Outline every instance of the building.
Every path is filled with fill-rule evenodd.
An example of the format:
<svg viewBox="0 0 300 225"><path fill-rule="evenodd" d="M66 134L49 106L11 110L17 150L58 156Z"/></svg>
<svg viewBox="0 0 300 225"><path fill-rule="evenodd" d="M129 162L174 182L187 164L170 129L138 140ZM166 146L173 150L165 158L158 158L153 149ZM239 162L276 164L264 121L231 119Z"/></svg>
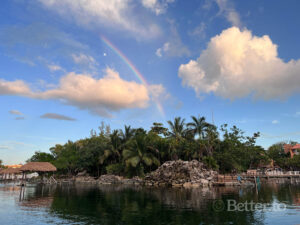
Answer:
<svg viewBox="0 0 300 225"><path fill-rule="evenodd" d="M284 146L284 150L285 154L290 154L290 157L293 158L295 154L296 155L299 155L300 153L300 144L293 145L289 144L285 144Z"/></svg>
<svg viewBox="0 0 300 225"><path fill-rule="evenodd" d="M20 164L15 164L17 165L6 165L5 168L9 168L16 169L20 168L24 165Z"/></svg>

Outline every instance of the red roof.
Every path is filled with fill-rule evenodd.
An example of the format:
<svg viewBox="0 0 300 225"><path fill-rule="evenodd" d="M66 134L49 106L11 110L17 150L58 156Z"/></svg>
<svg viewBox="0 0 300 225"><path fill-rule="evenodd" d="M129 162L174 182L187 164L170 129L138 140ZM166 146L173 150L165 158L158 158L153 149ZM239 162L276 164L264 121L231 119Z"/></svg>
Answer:
<svg viewBox="0 0 300 225"><path fill-rule="evenodd" d="M297 144L293 146L292 149L300 149L300 144Z"/></svg>
<svg viewBox="0 0 300 225"><path fill-rule="evenodd" d="M293 146L289 144L285 144L284 147L284 151L286 154L289 153L289 152L292 147Z"/></svg>

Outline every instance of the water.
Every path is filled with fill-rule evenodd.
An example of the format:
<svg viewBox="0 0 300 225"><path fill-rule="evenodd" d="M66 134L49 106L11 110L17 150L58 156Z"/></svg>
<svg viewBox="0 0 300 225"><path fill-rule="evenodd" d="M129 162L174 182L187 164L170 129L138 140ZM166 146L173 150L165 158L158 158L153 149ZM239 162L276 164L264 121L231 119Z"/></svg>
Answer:
<svg viewBox="0 0 300 225"><path fill-rule="evenodd" d="M255 187L241 188L229 187L194 189L190 190L161 188L146 188L130 186L97 186L89 185L37 186L26 187L24 191L19 187L12 184L0 183L0 225L17 225L28 224L32 225L51 224L140 224L145 225L174 224L246 224L270 224L291 225L300 224L300 186L288 184L274 184L262 185L257 191ZM233 211L233 203L230 210L228 200L243 203L244 209ZM257 208L250 208L251 201ZM245 210L246 202L248 202L248 210Z"/></svg>

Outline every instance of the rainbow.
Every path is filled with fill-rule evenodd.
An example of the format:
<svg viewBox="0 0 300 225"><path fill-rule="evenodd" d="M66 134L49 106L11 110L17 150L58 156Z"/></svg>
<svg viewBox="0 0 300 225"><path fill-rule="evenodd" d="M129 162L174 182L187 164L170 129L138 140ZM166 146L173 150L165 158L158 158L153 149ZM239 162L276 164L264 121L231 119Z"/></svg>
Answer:
<svg viewBox="0 0 300 225"><path fill-rule="evenodd" d="M136 77L140 80L143 85L145 85L148 90L149 90L149 86L145 78L144 77L134 65L121 51L106 38L102 35L100 35L101 40L114 52L119 56L121 60L127 64L127 65L132 71ZM164 117L164 110L160 102L156 99L154 99L154 101L156 104L158 110Z"/></svg>

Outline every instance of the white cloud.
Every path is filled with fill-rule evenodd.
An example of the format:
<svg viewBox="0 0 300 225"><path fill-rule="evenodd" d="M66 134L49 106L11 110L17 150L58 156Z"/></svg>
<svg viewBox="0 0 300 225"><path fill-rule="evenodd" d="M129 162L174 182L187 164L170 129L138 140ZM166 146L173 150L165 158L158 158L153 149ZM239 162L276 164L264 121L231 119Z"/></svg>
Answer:
<svg viewBox="0 0 300 225"><path fill-rule="evenodd" d="M89 63L95 64L96 62L94 58L92 56L86 55L82 53L81 53L77 55L76 54L72 54L72 57L75 63L80 64L91 64Z"/></svg>
<svg viewBox="0 0 300 225"><path fill-rule="evenodd" d="M73 121L77 120L68 116L63 115L55 113L46 113L42 115L41 114L40 118L45 119L63 120L69 121Z"/></svg>
<svg viewBox="0 0 300 225"><path fill-rule="evenodd" d="M163 47L161 48L159 48L157 49L155 54L159 57L162 57L162 51Z"/></svg>
<svg viewBox="0 0 300 225"><path fill-rule="evenodd" d="M274 120L273 119L272 124L278 124L280 122L278 120Z"/></svg>
<svg viewBox="0 0 300 225"><path fill-rule="evenodd" d="M81 65L86 66L91 69L95 69L95 68L98 64L95 59L91 56L86 54L81 53L79 54L73 54L71 55L74 62L77 64Z"/></svg>
<svg viewBox="0 0 300 225"><path fill-rule="evenodd" d="M151 38L155 37L160 34L160 29L156 24L149 22L142 17L138 18L136 13L133 12L134 5L131 0L76 0L78 1L70 0L37 0L40 2L47 8L51 10L56 12L62 16L68 19L73 20L78 24L85 27L106 26L112 27L128 31L145 38Z"/></svg>
<svg viewBox="0 0 300 225"><path fill-rule="evenodd" d="M225 17L231 24L233 26L241 27L240 15L239 14L235 9L230 1L231 0L215 0L219 8L219 15L224 15Z"/></svg>
<svg viewBox="0 0 300 225"><path fill-rule="evenodd" d="M75 106L81 109L86 109L93 113L104 116L110 116L110 112L128 108L143 108L147 107L151 96L155 97L164 93L164 88L160 85L151 85L147 88L145 85L139 84L133 81L128 81L121 79L119 73L111 69L107 68L104 77L99 79L96 79L87 74L78 74L71 72L61 78L57 86L44 91L37 91L33 92L25 82L21 81L16 81L12 82L6 81L0 81L0 95L19 95L39 99L55 99L67 104Z"/></svg>
<svg viewBox="0 0 300 225"><path fill-rule="evenodd" d="M170 32L171 32L169 40L163 44L164 45L156 50L156 55L159 57L167 56L168 57L175 57L188 56L190 55L190 51L189 50L182 42L175 25L174 22L175 21L169 21L171 25L170 28Z"/></svg>
<svg viewBox="0 0 300 225"><path fill-rule="evenodd" d="M163 86L164 85L158 84L156 85L150 85L148 88L148 89L150 93L152 98L157 101L160 101L168 99L170 96L170 95Z"/></svg>
<svg viewBox="0 0 300 225"><path fill-rule="evenodd" d="M9 81L1 80L0 78L0 95L14 95L29 96L31 95L31 91L29 87L25 82L20 80L13 81Z"/></svg>
<svg viewBox="0 0 300 225"><path fill-rule="evenodd" d="M159 57L167 56L168 57L174 57L189 56L190 54L190 52L188 48L184 45L183 44L180 39L174 39L169 42L165 42L162 47L157 49L156 51L156 55Z"/></svg>
<svg viewBox="0 0 300 225"><path fill-rule="evenodd" d="M260 37L252 35L251 31L247 30L241 31L238 27L233 27L223 31L220 35L213 37L208 44L207 49L203 51L199 58L195 60L191 60L186 64L182 64L179 69L179 77L182 78L183 85L192 87L199 97L204 93L213 93L218 96L231 99L239 98L247 96L251 94L256 98L270 99L275 98L283 98L300 91L300 60L292 60L285 62L278 57L277 47L267 35Z"/></svg>
<svg viewBox="0 0 300 225"><path fill-rule="evenodd" d="M88 75L80 74L70 73L60 79L58 88L46 91L39 94L39 97L45 99L61 99L67 104L71 104L83 109L88 109L93 112L99 114L107 114L107 110L117 111L126 108L141 108L146 107L149 99L148 92L145 86L132 81L131 82L122 80L117 72L110 69L107 69L104 77L98 80Z"/></svg>
<svg viewBox="0 0 300 225"><path fill-rule="evenodd" d="M58 65L50 64L52 65L47 65L48 69L52 72L59 71L63 71L63 68Z"/></svg>
<svg viewBox="0 0 300 225"><path fill-rule="evenodd" d="M19 112L21 111L15 110L10 110L9 113L13 115L23 115L23 113Z"/></svg>
<svg viewBox="0 0 300 225"><path fill-rule="evenodd" d="M176 0L142 0L142 3L144 7L149 9L154 12L155 12L156 15L159 15L165 13L168 7L168 4L172 3Z"/></svg>

